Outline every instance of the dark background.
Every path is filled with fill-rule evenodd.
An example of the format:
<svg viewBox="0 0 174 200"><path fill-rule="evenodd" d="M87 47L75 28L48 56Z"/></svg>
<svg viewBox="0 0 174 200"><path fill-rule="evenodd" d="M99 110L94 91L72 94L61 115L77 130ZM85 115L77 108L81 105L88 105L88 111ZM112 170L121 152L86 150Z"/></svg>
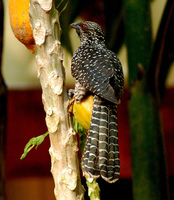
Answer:
<svg viewBox="0 0 174 200"><path fill-rule="evenodd" d="M6 188L8 200L19 199L17 200L28 199L36 200L43 199L47 199L51 200L54 199L53 190L54 185L50 171L51 166L49 152L49 138L47 137L43 143L39 146L37 150L33 149L22 161L20 157L23 152L24 146L30 139L46 132L47 130L45 123L45 115L41 99L41 90L28 90L26 91L12 90L8 92L8 107L7 130L6 167ZM118 107L119 140L120 151L121 171L120 180L113 184L109 184L104 181L99 179L102 199L115 199L119 200L126 199L132 200L131 168L130 146L128 115L127 105L129 96L126 90L121 99L121 103ZM171 88L166 91L166 94L161 104L162 121L164 132L164 139L166 151L166 156L168 173L168 177L170 189L170 199L174 199L174 192L173 190L174 182L174 109L173 98L174 100L174 89ZM82 182L85 182L82 177ZM17 198L14 197L16 193Z"/></svg>

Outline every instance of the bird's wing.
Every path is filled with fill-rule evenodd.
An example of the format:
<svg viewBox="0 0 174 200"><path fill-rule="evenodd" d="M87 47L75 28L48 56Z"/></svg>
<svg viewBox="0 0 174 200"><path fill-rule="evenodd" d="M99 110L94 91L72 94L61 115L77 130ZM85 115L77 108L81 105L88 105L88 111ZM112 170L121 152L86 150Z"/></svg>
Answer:
<svg viewBox="0 0 174 200"><path fill-rule="evenodd" d="M91 50L91 56L88 55L88 60L85 56L86 54L81 53L83 54L78 58L82 61L77 63L81 63L78 67L74 66L74 68L78 69L76 72L76 78L79 82L81 84L87 89L92 92L107 100L117 104L119 101L120 92L118 90L119 88L117 83L118 75L117 71L123 70L122 69L121 64L116 56L113 60L113 55L107 56L107 52L99 51L101 52L92 49ZM93 53L92 50L94 51Z"/></svg>

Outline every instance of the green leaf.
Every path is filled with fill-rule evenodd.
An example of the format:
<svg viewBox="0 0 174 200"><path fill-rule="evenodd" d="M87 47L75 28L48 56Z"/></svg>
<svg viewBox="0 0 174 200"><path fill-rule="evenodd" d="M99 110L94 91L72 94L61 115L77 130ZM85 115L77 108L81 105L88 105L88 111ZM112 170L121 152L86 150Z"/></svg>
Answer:
<svg viewBox="0 0 174 200"><path fill-rule="evenodd" d="M37 137L35 137L31 138L27 144L26 145L24 149L24 153L22 154L20 158L21 160L26 157L29 151L34 147L37 149L38 146L43 142L45 138L49 133L50 132L46 132L46 133Z"/></svg>
<svg viewBox="0 0 174 200"><path fill-rule="evenodd" d="M83 154L86 142L86 140L87 130L82 127L76 120L77 119L73 118L73 124L75 132L79 135L80 139L80 145L81 153Z"/></svg>

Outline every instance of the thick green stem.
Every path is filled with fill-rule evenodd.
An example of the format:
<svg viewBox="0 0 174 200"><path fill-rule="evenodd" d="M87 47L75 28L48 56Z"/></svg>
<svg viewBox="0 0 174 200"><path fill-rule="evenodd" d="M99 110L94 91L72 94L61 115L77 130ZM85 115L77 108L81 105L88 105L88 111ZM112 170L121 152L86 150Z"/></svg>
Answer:
<svg viewBox="0 0 174 200"><path fill-rule="evenodd" d="M132 160L133 186L134 200L157 200L167 200L167 187L166 180L165 157L163 143L163 138L160 121L159 112L159 108L157 102L152 94L147 91L145 93L144 88L145 84L143 80L142 82L138 84L132 94L131 99L129 104L130 118L131 144Z"/></svg>
<svg viewBox="0 0 174 200"><path fill-rule="evenodd" d="M155 86L149 85L147 75L149 70L152 47L151 20L149 1L147 0L124 0L125 14L125 25L128 51L129 73L129 80L130 102L129 101L131 145L132 161L133 189L134 200L164 200L168 199L166 175L165 156L163 142L163 137L160 120L159 107L156 95L152 93L150 88Z"/></svg>

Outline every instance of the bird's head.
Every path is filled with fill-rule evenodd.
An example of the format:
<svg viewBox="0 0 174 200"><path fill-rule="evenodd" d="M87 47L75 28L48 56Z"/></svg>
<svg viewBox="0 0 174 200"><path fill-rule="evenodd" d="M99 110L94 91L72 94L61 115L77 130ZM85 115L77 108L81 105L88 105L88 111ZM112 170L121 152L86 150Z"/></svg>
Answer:
<svg viewBox="0 0 174 200"><path fill-rule="evenodd" d="M102 29L97 23L89 21L84 21L86 22L81 22L77 23L77 22L70 24L70 26L68 27L76 29L76 31L80 39L81 43L81 45L90 44L94 43L95 44L103 44L105 43L104 34Z"/></svg>

